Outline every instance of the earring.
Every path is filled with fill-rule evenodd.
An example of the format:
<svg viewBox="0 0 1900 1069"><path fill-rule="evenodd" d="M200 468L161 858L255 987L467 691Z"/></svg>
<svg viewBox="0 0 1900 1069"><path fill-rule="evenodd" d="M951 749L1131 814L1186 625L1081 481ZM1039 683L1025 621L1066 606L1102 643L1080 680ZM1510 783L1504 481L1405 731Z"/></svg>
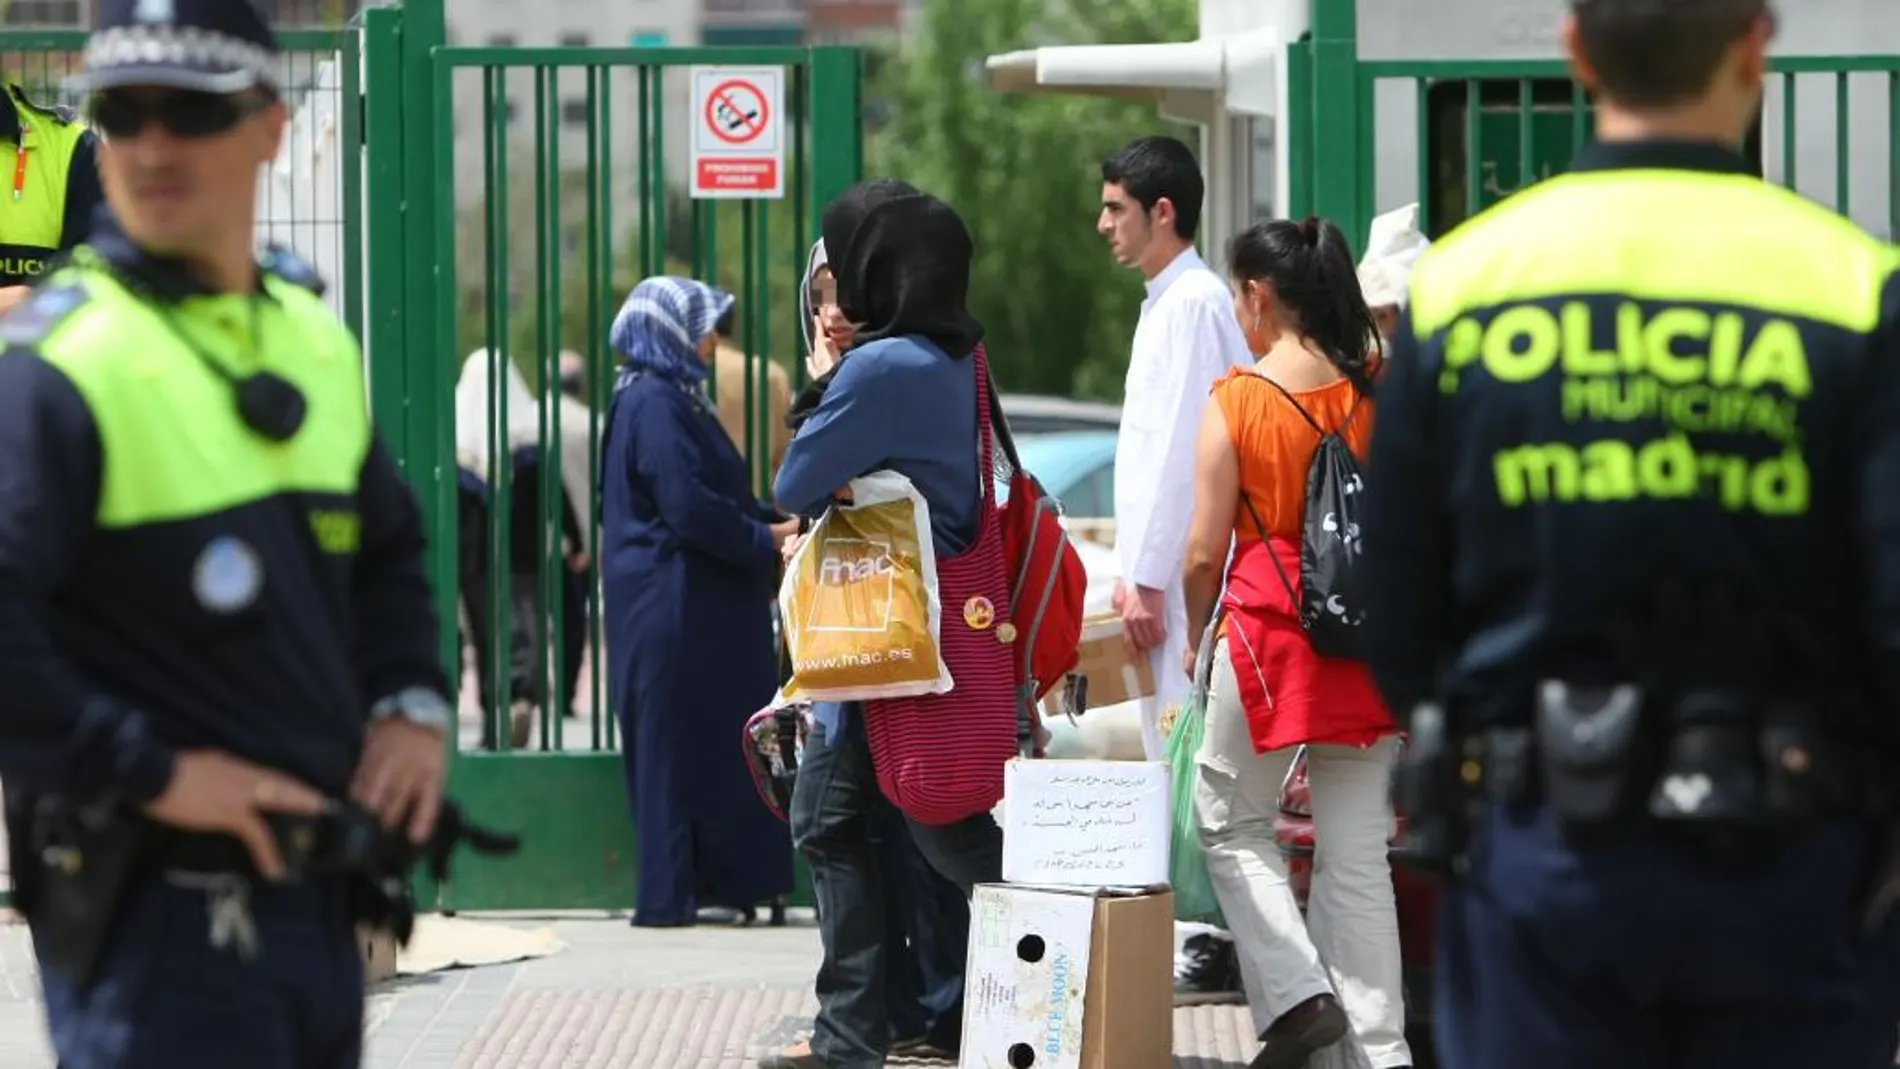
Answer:
<svg viewBox="0 0 1900 1069"><path fill-rule="evenodd" d="M1253 330L1257 333L1262 329L1263 317L1256 315L1253 326Z"/></svg>

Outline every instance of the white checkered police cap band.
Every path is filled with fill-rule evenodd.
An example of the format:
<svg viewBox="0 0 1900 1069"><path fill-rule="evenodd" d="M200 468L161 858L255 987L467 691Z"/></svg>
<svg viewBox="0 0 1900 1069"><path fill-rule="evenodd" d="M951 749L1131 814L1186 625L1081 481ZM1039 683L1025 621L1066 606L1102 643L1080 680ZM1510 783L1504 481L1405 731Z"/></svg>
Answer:
<svg viewBox="0 0 1900 1069"><path fill-rule="evenodd" d="M72 78L72 87L82 91L122 85L156 85L218 93L235 93L257 86L277 90L277 57L270 49L230 35L193 26L135 25L109 28L93 33L84 52L85 71Z"/></svg>

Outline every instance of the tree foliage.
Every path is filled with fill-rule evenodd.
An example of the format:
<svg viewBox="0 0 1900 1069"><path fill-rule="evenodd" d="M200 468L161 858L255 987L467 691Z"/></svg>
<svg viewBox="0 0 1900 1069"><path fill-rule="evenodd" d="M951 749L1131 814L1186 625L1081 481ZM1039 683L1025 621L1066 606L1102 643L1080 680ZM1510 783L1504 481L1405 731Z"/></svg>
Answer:
<svg viewBox="0 0 1900 1069"><path fill-rule="evenodd" d="M873 137L871 173L908 180L953 204L970 224L978 249L972 288L972 307L984 321L999 380L1011 390L1120 399L1131 333L1142 295L1139 277L1115 264L1093 228L1100 206L1099 160L1127 141L1147 133L1191 134L1160 119L1153 103L1053 94L1001 94L985 82L984 61L990 55L1046 45L1192 40L1196 21L1194 0L928 0L920 32L893 61L882 63L868 93L872 105L889 118Z"/></svg>

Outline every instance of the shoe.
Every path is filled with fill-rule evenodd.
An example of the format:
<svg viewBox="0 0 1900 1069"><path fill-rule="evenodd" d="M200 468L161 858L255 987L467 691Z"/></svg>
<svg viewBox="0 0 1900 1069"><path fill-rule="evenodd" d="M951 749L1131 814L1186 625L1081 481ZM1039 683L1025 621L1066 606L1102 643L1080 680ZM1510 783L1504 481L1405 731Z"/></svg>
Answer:
<svg viewBox="0 0 1900 1069"><path fill-rule="evenodd" d="M890 1059L907 1064L917 1062L944 1062L955 1064L959 1057L958 1053L935 1045L926 1036L894 1041L891 1045L888 1054Z"/></svg>
<svg viewBox="0 0 1900 1069"><path fill-rule="evenodd" d="M761 1057L757 1063L757 1069L829 1069L828 1063L811 1051L808 1042L802 1042L787 1049Z"/></svg>
<svg viewBox="0 0 1900 1069"><path fill-rule="evenodd" d="M1188 937L1184 942L1181 958L1178 962L1174 988L1177 1004L1196 1004L1233 998L1240 995L1241 987L1235 944L1229 939L1206 933L1200 933Z"/></svg>
<svg viewBox="0 0 1900 1069"><path fill-rule="evenodd" d="M1312 1055L1338 1042L1345 1037L1349 1027L1348 1019L1335 998L1330 995L1319 995L1307 1000L1281 1016L1268 1028L1262 1049L1249 1064L1248 1069L1303 1069Z"/></svg>
<svg viewBox="0 0 1900 1069"><path fill-rule="evenodd" d="M525 749L529 744L535 720L535 709L532 703L525 700L517 700L511 705L510 716L510 737L512 749Z"/></svg>

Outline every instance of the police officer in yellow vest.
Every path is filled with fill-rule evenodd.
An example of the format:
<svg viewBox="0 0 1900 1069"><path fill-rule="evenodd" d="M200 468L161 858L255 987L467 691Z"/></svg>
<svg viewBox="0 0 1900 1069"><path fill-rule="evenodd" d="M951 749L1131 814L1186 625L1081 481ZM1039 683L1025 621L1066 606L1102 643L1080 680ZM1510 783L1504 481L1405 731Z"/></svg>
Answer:
<svg viewBox="0 0 1900 1069"><path fill-rule="evenodd" d="M364 1013L356 883L297 860L326 852L303 817L352 802L420 842L441 813L448 704L418 508L369 418L359 346L314 293L258 262L253 247L256 175L275 155L288 124L273 33L249 0L101 0L83 74L110 215L0 326L0 691L0 781L6 787L15 876L34 935L54 1048L64 1069L356 1069Z"/></svg>
<svg viewBox="0 0 1900 1069"><path fill-rule="evenodd" d="M8 192L0 195L0 313L18 303L60 253L68 251L85 238L103 196L97 170L97 137L68 109L42 106L30 100L18 84L7 84L5 105L0 107L0 166L4 166L7 148L12 149Z"/></svg>
<svg viewBox="0 0 1900 1069"><path fill-rule="evenodd" d="M1893 912L1900 763L1900 253L1825 207L1764 182L1742 151L1760 112L1774 20L1767 0L1572 0L1562 31L1573 73L1595 103L1597 139L1565 174L1523 191L1446 234L1418 262L1379 398L1364 525L1369 660L1394 710L1408 713L1410 742L1397 779L1413 851L1447 871L1435 980L1439 1060L1458 1069L1870 1069L1894 1065L1900 955Z"/></svg>

